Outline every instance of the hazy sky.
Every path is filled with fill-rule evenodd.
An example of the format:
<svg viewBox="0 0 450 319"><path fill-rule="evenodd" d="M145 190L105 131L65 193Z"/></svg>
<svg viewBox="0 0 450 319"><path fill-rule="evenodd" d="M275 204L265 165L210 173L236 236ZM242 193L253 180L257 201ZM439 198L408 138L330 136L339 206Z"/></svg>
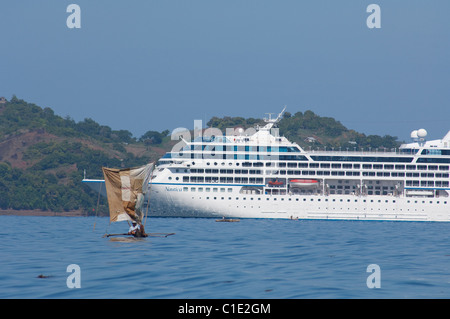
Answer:
<svg viewBox="0 0 450 319"><path fill-rule="evenodd" d="M173 130L178 127L193 128L194 119L208 120L213 116L264 117L266 112L278 113L285 104L289 113L311 110L317 114L336 118L349 128L366 134L393 135L408 141L411 130L426 128L430 138L441 138L450 128L450 1L376 0L321 1L207 0L145 0L73 0L69 1L55 0L2 0L0 4L0 95L9 99L13 94L37 105L50 107L63 117L69 116L77 121L90 118L113 129L128 129L137 137L149 130ZM77 3L81 9L81 28L67 28L67 5ZM381 29L367 27L367 5L378 4L381 10Z"/></svg>

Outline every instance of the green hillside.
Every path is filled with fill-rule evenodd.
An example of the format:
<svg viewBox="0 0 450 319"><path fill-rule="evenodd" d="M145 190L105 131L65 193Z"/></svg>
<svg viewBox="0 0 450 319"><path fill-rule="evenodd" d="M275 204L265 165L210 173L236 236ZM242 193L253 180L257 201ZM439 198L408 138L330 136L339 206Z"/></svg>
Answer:
<svg viewBox="0 0 450 319"><path fill-rule="evenodd" d="M397 141L397 137L386 135L382 137L377 135L366 135L347 128L338 121L329 117L321 117L308 110L303 113L299 112L292 115L288 112L285 113L283 118L279 124L280 133L289 139L296 142L301 146L305 148L310 146L313 148L341 149L345 151L348 147L351 151L355 148L359 150L364 149L368 150L369 146L372 150L385 148L388 150L399 147L401 143ZM315 140L309 139L311 136Z"/></svg>
<svg viewBox="0 0 450 319"><path fill-rule="evenodd" d="M126 167L142 165L160 158L170 146L168 131L161 133L149 131L138 140L127 130L116 131L107 126L102 126L90 118L77 123L72 119L59 117L48 107L42 108L32 103L28 103L13 96L13 98L0 106L0 210L38 210L59 212L66 211L79 211L89 213L97 206L97 194L81 183L85 173L88 178L102 178L101 166ZM106 201L102 198L100 204L101 213L106 212Z"/></svg>
<svg viewBox="0 0 450 319"><path fill-rule="evenodd" d="M347 128L338 121L329 117L322 117L317 115L308 109L305 113L297 112L293 115L289 112L285 112L282 118L278 124L279 134L298 144L307 150L311 148L329 149L333 148L337 150L340 148L343 150L366 149L382 149L386 148L388 150L399 147L401 143L397 141L397 137L386 135L382 137L377 135L366 135ZM210 127L219 128L223 133L228 128L234 128L241 127L245 129L258 125L262 126L265 124L263 120L251 118L247 119L240 117L226 117L222 118L214 117L206 124Z"/></svg>
<svg viewBox="0 0 450 319"><path fill-rule="evenodd" d="M128 130L114 130L89 119L77 122L68 117L64 118L54 114L53 110L47 107L41 107L13 96L10 101L0 101L0 159L0 210L36 210L56 212L68 212L75 211L92 214L97 205L98 195L81 182L85 173L88 178L102 178L101 167L129 167L141 165L157 160L178 141L171 141L168 130L161 132L149 131L139 138L135 137ZM279 124L280 133L305 148L369 148L397 148L399 144L395 137L385 136L365 135L346 128L339 122L331 118L318 116L311 111L292 113L286 112ZM213 118L206 124L210 127L219 128L223 133L228 128L242 127L247 128L264 124L262 119L235 117ZM106 200L100 198L99 213L107 213Z"/></svg>

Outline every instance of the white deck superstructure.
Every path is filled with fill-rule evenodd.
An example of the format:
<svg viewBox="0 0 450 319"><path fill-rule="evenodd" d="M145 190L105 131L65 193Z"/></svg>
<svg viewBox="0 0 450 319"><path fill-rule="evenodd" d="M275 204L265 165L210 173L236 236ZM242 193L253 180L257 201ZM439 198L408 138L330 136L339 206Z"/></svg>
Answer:
<svg viewBox="0 0 450 319"><path fill-rule="evenodd" d="M201 136L191 141L187 141L184 147L178 151L168 152L156 165L151 183L149 216L208 217L260 218L337 219L427 221L450 221L450 177L450 132L441 140L425 141L426 132L422 130L412 132L413 143L403 145L396 151L305 151L300 146L273 132L273 127L281 118L282 113L275 119L267 119L264 127L258 128L250 135L241 131L227 136ZM102 180L82 180L97 191Z"/></svg>

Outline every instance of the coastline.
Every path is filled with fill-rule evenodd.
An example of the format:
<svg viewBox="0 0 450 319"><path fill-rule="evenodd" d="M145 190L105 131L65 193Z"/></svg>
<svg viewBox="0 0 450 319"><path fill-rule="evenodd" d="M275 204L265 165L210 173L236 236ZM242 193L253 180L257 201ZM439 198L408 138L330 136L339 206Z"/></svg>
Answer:
<svg viewBox="0 0 450 319"><path fill-rule="evenodd" d="M23 216L52 216L73 217L82 217L91 216L87 213L82 211L56 212L51 211L35 210L4 210L0 209L0 216L6 215Z"/></svg>

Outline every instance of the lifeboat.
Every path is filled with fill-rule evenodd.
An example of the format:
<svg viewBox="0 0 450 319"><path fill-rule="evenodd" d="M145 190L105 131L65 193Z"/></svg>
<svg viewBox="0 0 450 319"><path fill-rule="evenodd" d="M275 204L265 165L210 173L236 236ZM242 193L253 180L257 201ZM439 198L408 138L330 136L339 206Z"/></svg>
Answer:
<svg viewBox="0 0 450 319"><path fill-rule="evenodd" d="M316 187L319 185L319 181L318 180L308 179L294 179L289 182L289 183L291 187L307 188Z"/></svg>
<svg viewBox="0 0 450 319"><path fill-rule="evenodd" d="M271 186L280 186L285 184L283 183L285 182L276 180L274 181L270 181L267 183Z"/></svg>

